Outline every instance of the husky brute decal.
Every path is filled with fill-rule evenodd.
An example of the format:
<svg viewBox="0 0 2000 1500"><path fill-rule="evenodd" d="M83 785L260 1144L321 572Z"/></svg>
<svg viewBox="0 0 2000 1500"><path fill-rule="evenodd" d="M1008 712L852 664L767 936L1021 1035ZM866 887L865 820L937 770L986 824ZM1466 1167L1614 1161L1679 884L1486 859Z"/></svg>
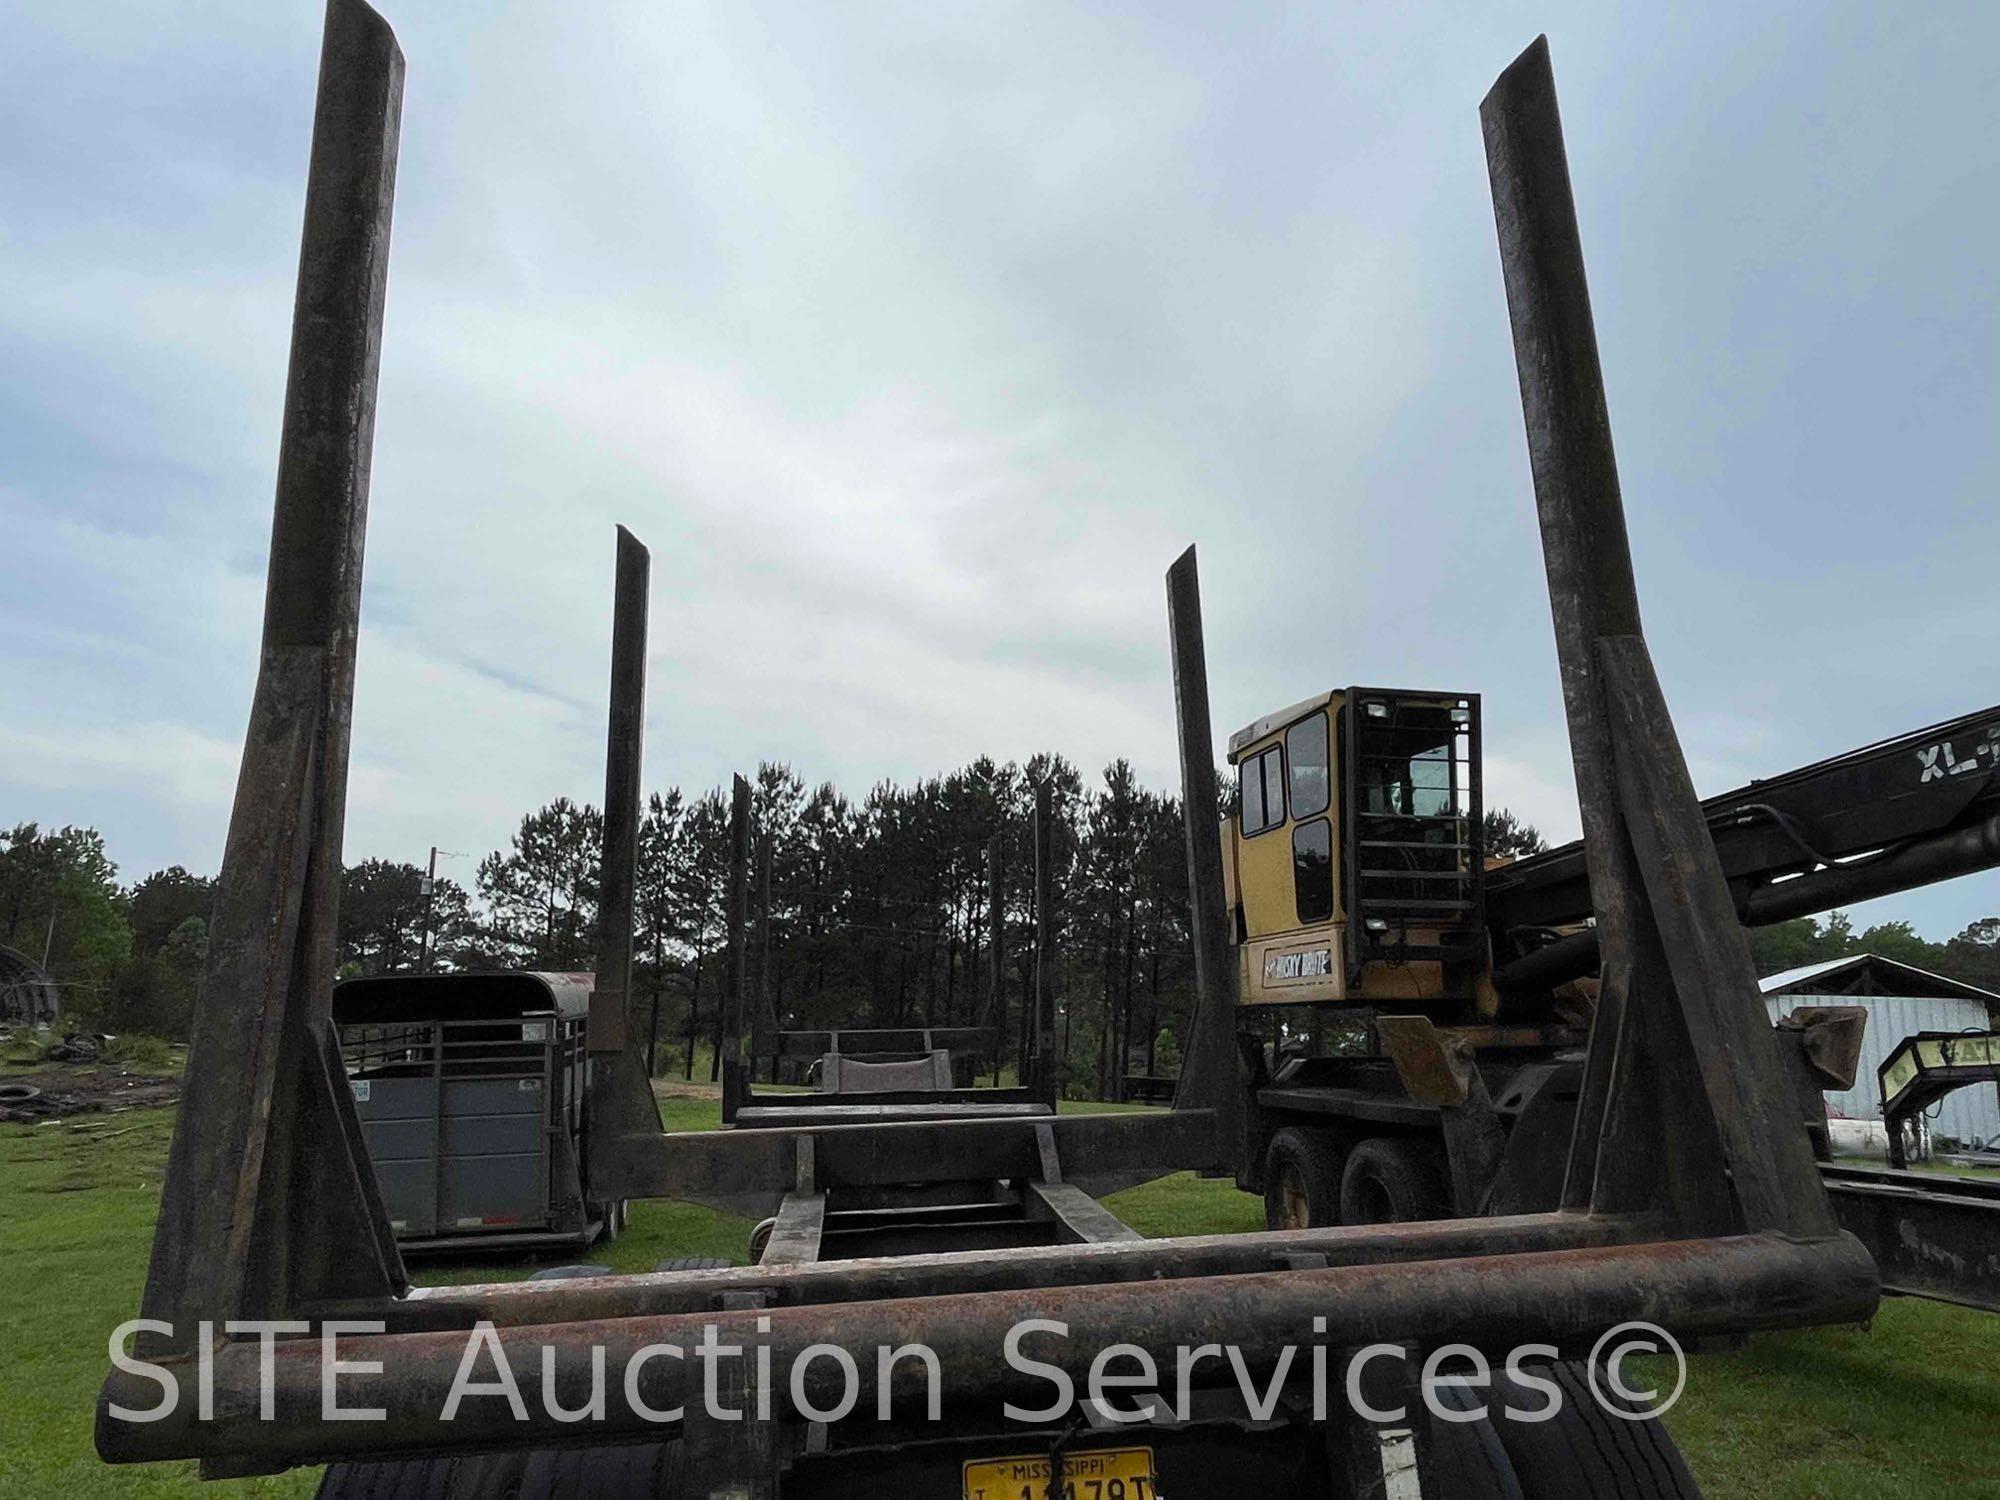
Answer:
<svg viewBox="0 0 2000 1500"><path fill-rule="evenodd" d="M1263 971L1265 983L1323 977L1331 972L1331 948L1318 948L1298 952L1269 954L1265 957Z"/></svg>

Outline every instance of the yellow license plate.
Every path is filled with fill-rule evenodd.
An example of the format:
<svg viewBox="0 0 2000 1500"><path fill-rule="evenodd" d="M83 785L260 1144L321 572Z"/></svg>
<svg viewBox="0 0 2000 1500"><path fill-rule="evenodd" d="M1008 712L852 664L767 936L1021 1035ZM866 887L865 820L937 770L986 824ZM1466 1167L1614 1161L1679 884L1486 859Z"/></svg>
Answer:
<svg viewBox="0 0 2000 1500"><path fill-rule="evenodd" d="M1065 1453L1061 1489L1051 1487L1051 1462L1045 1454L965 1462L963 1469L963 1500L1158 1500L1152 1453L1148 1447Z"/></svg>

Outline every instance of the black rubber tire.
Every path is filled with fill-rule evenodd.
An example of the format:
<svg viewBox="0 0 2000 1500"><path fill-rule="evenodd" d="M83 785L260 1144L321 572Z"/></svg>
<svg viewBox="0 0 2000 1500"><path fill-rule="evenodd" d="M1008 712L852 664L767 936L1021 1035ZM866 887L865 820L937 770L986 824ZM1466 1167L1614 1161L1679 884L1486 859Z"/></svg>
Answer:
<svg viewBox="0 0 2000 1500"><path fill-rule="evenodd" d="M341 1462L327 1467L317 1494L320 1500L657 1500L657 1496L682 1494L685 1490L684 1443L676 1441L659 1444L635 1444L376 1462Z"/></svg>
<svg viewBox="0 0 2000 1500"><path fill-rule="evenodd" d="M748 1246L749 1263L757 1265L761 1262L775 1228L777 1218L773 1217L759 1222L753 1229L749 1237Z"/></svg>
<svg viewBox="0 0 2000 1500"><path fill-rule="evenodd" d="M1508 1418L1506 1408L1539 1414L1551 1399L1545 1390L1523 1386L1496 1368L1490 1386L1472 1387L1443 1383L1435 1388L1439 1404L1461 1412L1484 1407L1489 1415L1482 1421L1450 1422L1432 1416L1427 1431L1425 1491L1465 1500L1700 1500L1700 1491L1667 1431L1656 1419L1628 1420L1607 1412L1591 1394L1582 1364L1535 1366L1530 1373L1554 1382L1562 1393L1559 1411L1544 1421Z"/></svg>
<svg viewBox="0 0 2000 1500"><path fill-rule="evenodd" d="M1492 1422L1528 1500L1557 1495L1662 1497L1666 1500L1699 1500L1700 1490L1664 1425L1658 1419L1629 1420L1607 1412L1593 1395L1582 1363L1566 1363L1534 1368L1532 1373L1555 1382L1562 1391L1562 1410L1549 1421L1533 1423L1510 1420L1502 1415ZM1545 1392L1522 1388L1496 1369L1492 1394L1495 1410L1508 1403L1525 1410L1539 1410L1549 1400Z"/></svg>
<svg viewBox="0 0 2000 1500"><path fill-rule="evenodd" d="M40 1097L41 1091L38 1087L19 1083L0 1084L0 1104L16 1104L28 1102Z"/></svg>
<svg viewBox="0 0 2000 1500"><path fill-rule="evenodd" d="M1507 1425L1505 1418L1468 1422L1447 1422L1432 1416L1428 1426L1427 1472L1423 1475L1423 1491L1458 1500L1530 1500L1497 1429ZM1494 1404L1486 1391L1442 1384L1437 1391L1440 1404L1458 1412ZM1547 1500L1569 1500L1568 1491L1551 1491Z"/></svg>
<svg viewBox="0 0 2000 1500"><path fill-rule="evenodd" d="M657 1272L698 1271L729 1269L735 1264L727 1259L712 1257L679 1257L664 1260L656 1264L652 1269Z"/></svg>
<svg viewBox="0 0 2000 1500"><path fill-rule="evenodd" d="M1342 1174L1339 1196L1340 1222L1352 1225L1410 1222L1451 1217L1439 1149L1434 1143L1417 1138L1375 1137L1361 1141L1350 1151Z"/></svg>
<svg viewBox="0 0 2000 1500"><path fill-rule="evenodd" d="M1276 1131L1267 1149L1264 1172L1264 1196L1267 1226L1271 1230L1328 1227L1341 1223L1342 1154L1331 1138L1321 1132L1288 1127Z"/></svg>

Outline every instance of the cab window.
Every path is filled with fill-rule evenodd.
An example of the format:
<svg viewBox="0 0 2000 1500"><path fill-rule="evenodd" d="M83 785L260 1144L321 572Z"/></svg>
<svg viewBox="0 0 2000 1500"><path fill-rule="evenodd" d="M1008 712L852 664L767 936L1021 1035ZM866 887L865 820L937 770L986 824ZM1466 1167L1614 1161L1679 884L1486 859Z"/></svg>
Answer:
<svg viewBox="0 0 2000 1500"><path fill-rule="evenodd" d="M1298 921L1303 925L1327 920L1333 914L1332 846L1330 822L1325 818L1317 818L1295 826L1293 832L1294 887Z"/></svg>
<svg viewBox="0 0 2000 1500"><path fill-rule="evenodd" d="M1247 837L1267 831L1285 821L1285 802L1281 748L1275 745L1239 763L1239 782L1242 834Z"/></svg>
<svg viewBox="0 0 2000 1500"><path fill-rule="evenodd" d="M1324 712L1319 712L1291 727L1286 736L1286 748L1290 771L1290 813L1295 822L1327 811L1329 803L1328 721Z"/></svg>

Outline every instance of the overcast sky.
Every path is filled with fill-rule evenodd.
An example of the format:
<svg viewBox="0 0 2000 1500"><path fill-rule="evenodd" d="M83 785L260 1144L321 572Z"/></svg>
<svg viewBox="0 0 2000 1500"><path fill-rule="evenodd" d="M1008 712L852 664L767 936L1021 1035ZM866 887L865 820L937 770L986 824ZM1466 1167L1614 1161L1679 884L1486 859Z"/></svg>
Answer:
<svg viewBox="0 0 2000 1500"><path fill-rule="evenodd" d="M770 758L849 790L1054 747L1092 770L1123 754L1158 788L1175 780L1161 574L1188 541L1200 544L1218 734L1310 692L1355 681L1483 693L1489 798L1568 838L1577 822L1476 106L1497 72L1540 30L1551 36L1646 622L1698 787L1707 792L1998 701L2000 90L2000 5L1465 5L1461 7L809 3L388 5L408 61L354 730L348 857L483 853L553 795L600 800L614 521L654 550L647 783L700 788ZM217 866L253 676L320 22L312 3L15 4L0 33L0 820L96 824L128 879L167 863ZM1942 937L2000 908L2000 875L1859 909Z"/></svg>

